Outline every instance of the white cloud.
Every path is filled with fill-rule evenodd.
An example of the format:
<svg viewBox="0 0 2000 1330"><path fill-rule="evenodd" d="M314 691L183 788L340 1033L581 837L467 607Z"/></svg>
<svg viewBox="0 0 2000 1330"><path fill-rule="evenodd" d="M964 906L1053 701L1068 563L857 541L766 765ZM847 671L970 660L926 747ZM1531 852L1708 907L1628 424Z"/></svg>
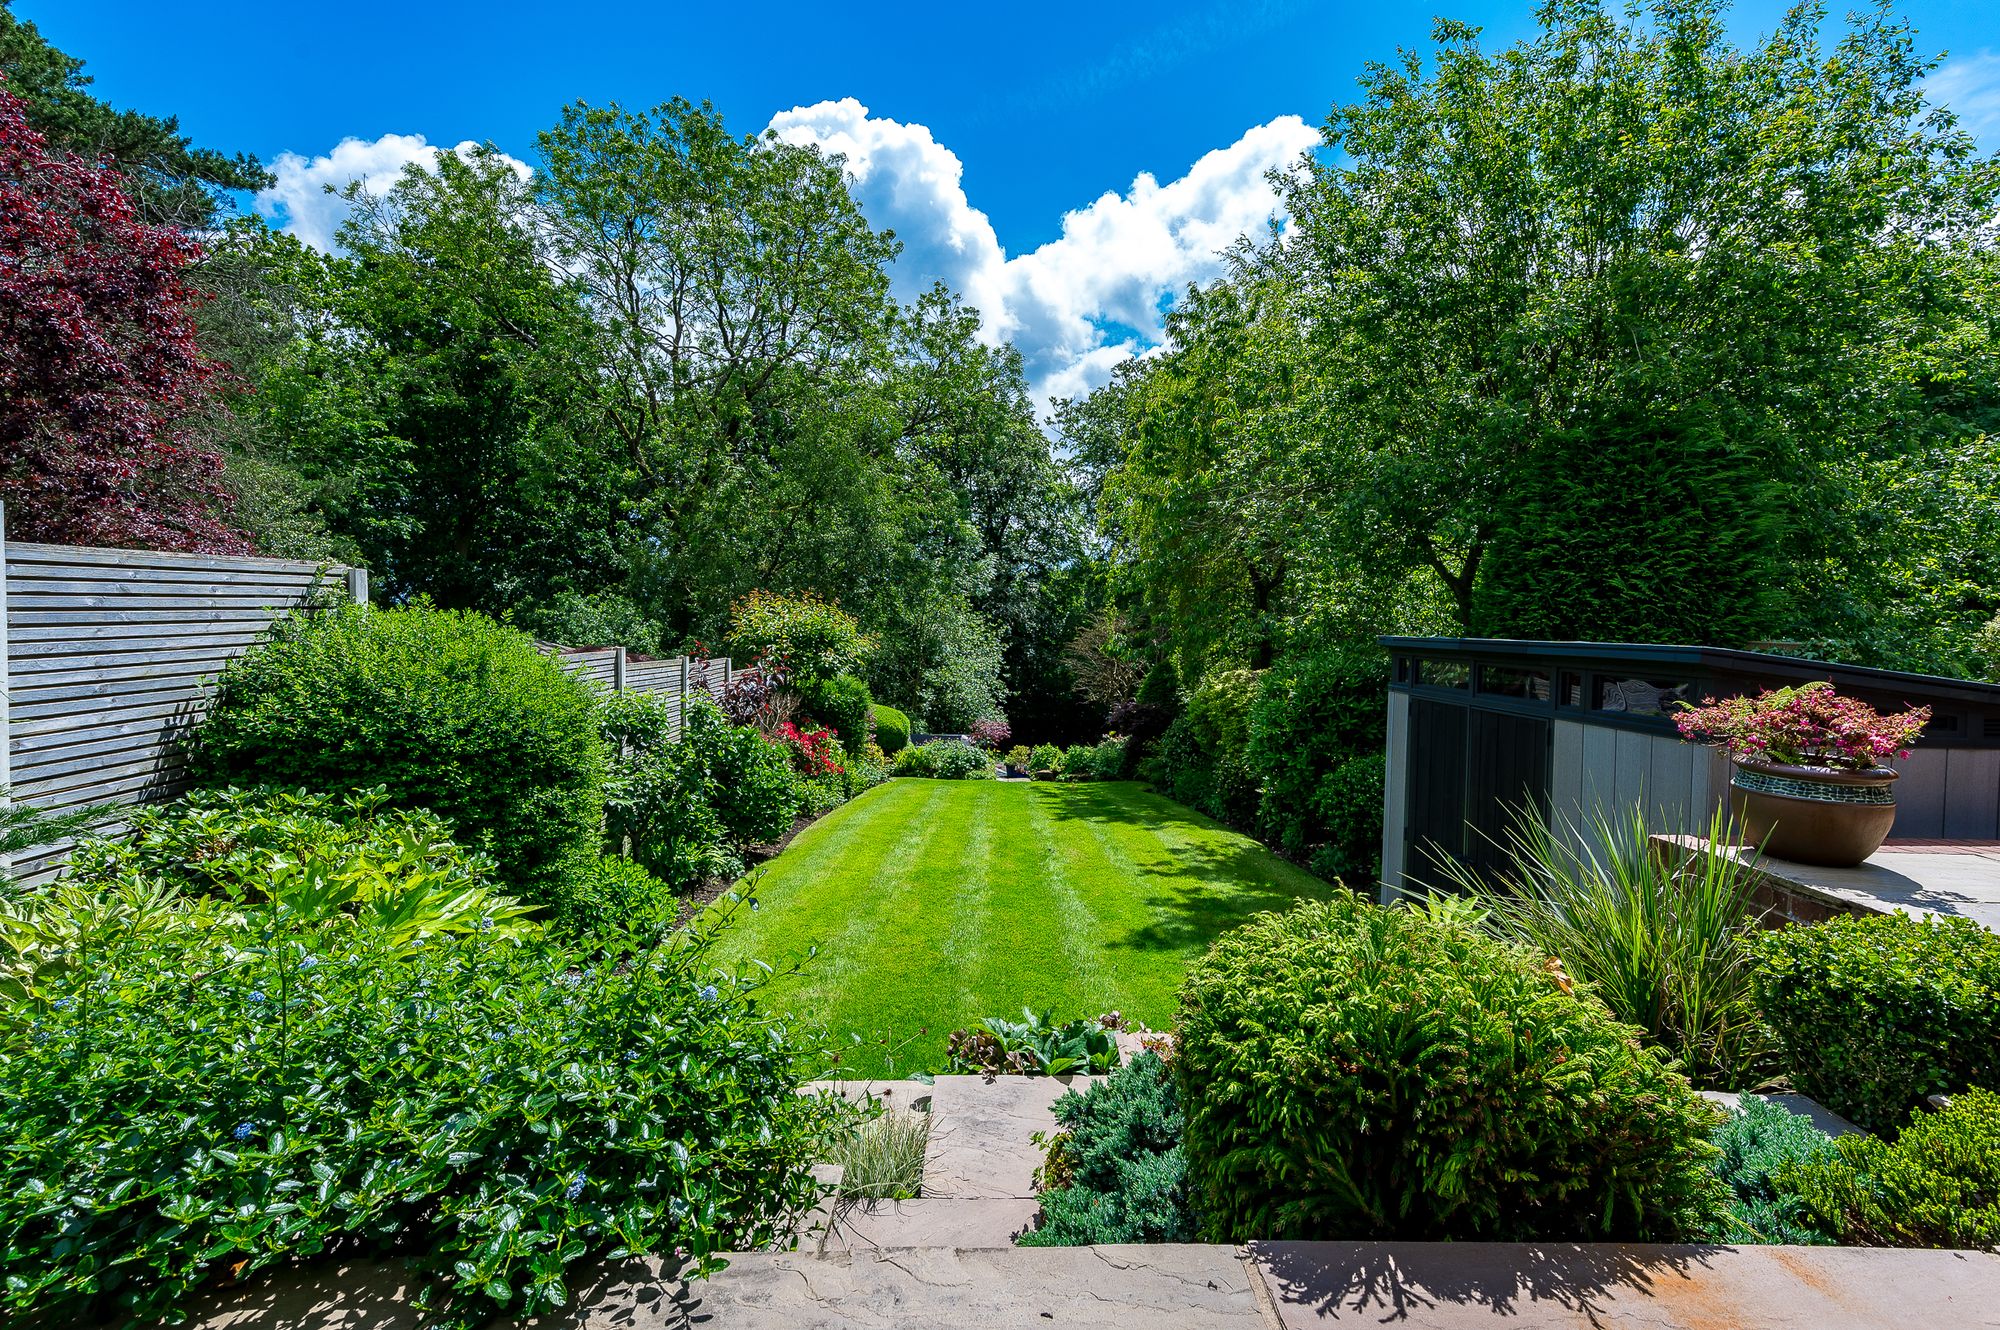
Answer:
<svg viewBox="0 0 2000 1330"><path fill-rule="evenodd" d="M349 137L340 142L329 154L309 158L286 151L269 166L276 183L255 195L255 209L283 229L321 250L332 250L338 228L350 207L336 192L358 179L378 190L388 188L411 162L429 166L438 150L422 136L389 133L372 141ZM451 150L466 158L481 145L468 140ZM526 163L501 155L524 179L530 172Z"/></svg>
<svg viewBox="0 0 2000 1330"><path fill-rule="evenodd" d="M2000 150L2000 53L1984 50L1974 55L1946 63L1928 80L1927 93L1933 104L1947 106L1957 114L1963 128L1972 133L1986 151Z"/></svg>
<svg viewBox="0 0 2000 1330"><path fill-rule="evenodd" d="M1105 381L1117 364L1158 344L1164 335L1163 312L1188 284L1209 280L1221 272L1220 254L1241 235L1259 233L1280 211L1266 173L1292 167L1318 138L1298 116L1285 116L1251 129L1232 144L1205 154L1178 178L1162 184L1149 172L1063 216L1058 237L1025 254L1007 255L985 213L973 207L963 188L963 163L924 126L870 116L866 107L852 98L782 111L769 126L782 138L844 155L858 199L873 225L894 229L905 247L891 278L898 294L908 300L942 279L982 313L984 335L994 342L1011 341L1022 353L1037 403L1090 390ZM409 162L428 162L437 150L420 135L386 134L372 141L350 137L322 157L285 153L271 165L278 182L255 198L258 212L318 248L329 249L348 205L325 189L360 179L384 189ZM464 155L475 147L469 141L452 150ZM530 168L508 158L525 177Z"/></svg>
<svg viewBox="0 0 2000 1330"><path fill-rule="evenodd" d="M1317 133L1294 115L1252 128L1233 144L1206 154L1179 178L1162 185L1152 174L1140 174L1124 193L1110 192L1063 217L1060 236L1030 252L1008 257L985 214L972 207L962 187L963 164L923 126L874 117L852 98L785 111L770 122L780 137L844 154L860 204L875 225L894 229L906 246L894 278L899 294L910 296L941 277L981 311L988 337L1013 342L1023 355L1038 402L1083 391L1104 382L1117 363L1160 342L1164 309L1187 284L1211 279L1222 270L1219 254L1243 234L1260 232L1280 210L1266 173L1291 167L1317 140Z"/></svg>

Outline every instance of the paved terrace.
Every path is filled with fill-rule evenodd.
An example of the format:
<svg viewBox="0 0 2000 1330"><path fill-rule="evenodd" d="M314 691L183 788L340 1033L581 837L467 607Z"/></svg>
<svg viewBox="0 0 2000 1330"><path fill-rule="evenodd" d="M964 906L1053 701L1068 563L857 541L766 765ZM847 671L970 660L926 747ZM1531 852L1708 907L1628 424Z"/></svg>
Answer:
<svg viewBox="0 0 2000 1330"><path fill-rule="evenodd" d="M1902 911L1921 916L1959 916L1969 918L1994 932L2000 932L2000 841L1891 841L1858 868L1826 868L1757 855L1747 848L1726 846L1718 852L1752 863L1759 877L1760 903L1797 922L1814 922L1842 913L1884 913ZM1691 836L1662 836L1654 839L1682 851L1708 852L1709 841Z"/></svg>

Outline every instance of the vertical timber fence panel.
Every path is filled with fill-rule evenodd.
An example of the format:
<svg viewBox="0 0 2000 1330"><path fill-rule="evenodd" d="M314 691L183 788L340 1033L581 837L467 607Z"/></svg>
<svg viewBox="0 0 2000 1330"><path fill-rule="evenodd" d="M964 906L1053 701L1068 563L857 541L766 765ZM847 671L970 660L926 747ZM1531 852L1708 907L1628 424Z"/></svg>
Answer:
<svg viewBox="0 0 2000 1330"><path fill-rule="evenodd" d="M315 598L332 593L366 601L366 571L309 562L8 542L0 514L0 647L4 647L4 710L0 710L0 743L8 798L54 812L100 806L110 828L120 807L174 796L184 788L178 739L203 712L222 666L254 645L274 621ZM17 882L32 883L54 875L66 843L17 855L10 869Z"/></svg>

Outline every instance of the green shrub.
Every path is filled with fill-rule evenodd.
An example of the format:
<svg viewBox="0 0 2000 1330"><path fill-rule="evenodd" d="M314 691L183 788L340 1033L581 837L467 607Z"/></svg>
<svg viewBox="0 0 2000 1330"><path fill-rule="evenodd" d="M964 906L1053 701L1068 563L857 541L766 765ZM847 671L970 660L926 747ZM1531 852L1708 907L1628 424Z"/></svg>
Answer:
<svg viewBox="0 0 2000 1330"><path fill-rule="evenodd" d="M857 621L834 604L809 593L792 597L762 590L750 593L731 607L727 643L733 656L740 660L773 659L787 670L796 687L855 673L874 649L875 640L861 630Z"/></svg>
<svg viewBox="0 0 2000 1330"><path fill-rule="evenodd" d="M1034 746L1029 755L1029 768L1034 773L1054 773L1060 770L1063 759L1063 751L1051 744L1044 743Z"/></svg>
<svg viewBox="0 0 2000 1330"><path fill-rule="evenodd" d="M1005 755L1005 761L1011 770L1017 772L1024 772L1029 769L1031 754L1029 746L1017 744L1010 748Z"/></svg>
<svg viewBox="0 0 2000 1330"><path fill-rule="evenodd" d="M690 697L685 711L683 739L706 774L709 800L731 843L740 851L752 846L777 840L790 830L800 811L803 798L786 751L751 728L729 724L719 708L704 699Z"/></svg>
<svg viewBox="0 0 2000 1330"><path fill-rule="evenodd" d="M991 779L995 773L992 756L968 743L956 740L941 740L922 746L930 752L931 774L939 779L953 780L972 779Z"/></svg>
<svg viewBox="0 0 2000 1330"><path fill-rule="evenodd" d="M757 978L712 972L712 924L630 957L468 934L404 952L359 920L283 907L260 910L242 927L143 933L112 929L89 940L90 958L0 1029L0 1302L12 1323L93 1324L157 1318L183 1307L196 1290L334 1251L349 1259L400 1253L415 1262L452 1325L482 1325L498 1311L521 1317L564 1305L570 1268L624 1250L689 1254L706 1269L714 1252L752 1250L778 1236L817 1195L809 1171L830 1108L793 1092L805 1069L788 1027L762 1015Z"/></svg>
<svg viewBox="0 0 2000 1330"><path fill-rule="evenodd" d="M1517 818L1503 839L1505 864L1486 874L1448 863L1446 877L1466 897L1484 908L1491 931L1558 961L1572 977L1585 982L1619 1019L1641 1028L1648 1042L1674 1056L1698 1086L1743 1090L1764 1080L1772 1047L1756 1013L1750 942L1760 927L1750 897L1756 881L1743 862L1721 855L1663 856L1654 844L1645 807L1635 804L1615 815L1595 813L1585 827L1553 826L1537 814ZM1713 843L1733 843L1737 835L1726 810L1717 810L1706 833Z"/></svg>
<svg viewBox="0 0 2000 1330"><path fill-rule="evenodd" d="M592 689L536 650L529 636L474 613L418 607L390 610L346 605L279 620L265 642L223 669L212 706L192 735L189 770L201 784L280 785L333 791L381 786L399 807L430 809L449 821L463 843L494 855L502 880L531 903L553 902L567 876L597 852L602 816L605 760L594 717Z"/></svg>
<svg viewBox="0 0 2000 1330"><path fill-rule="evenodd" d="M1834 1142L1806 1119L1765 1098L1743 1096L1740 1111L1731 1114L1710 1138L1721 1153L1714 1166L1718 1176L1730 1187L1734 1197L1722 1222L1710 1235L1712 1240L1737 1245L1758 1244L1817 1245L1829 1240L1812 1226L1812 1219L1792 1187L1778 1179L1787 1169L1838 1156Z"/></svg>
<svg viewBox="0 0 2000 1330"><path fill-rule="evenodd" d="M1379 879L1386 776L1386 754L1375 752L1351 758L1324 777L1312 796L1310 810L1326 837L1310 854L1308 864L1317 875L1358 885L1373 884ZM1269 808L1267 798L1259 806Z"/></svg>
<svg viewBox="0 0 2000 1330"><path fill-rule="evenodd" d="M905 713L895 708L875 702L870 708L874 722L876 742L886 756L895 757L908 746L911 730L910 721Z"/></svg>
<svg viewBox="0 0 2000 1330"><path fill-rule="evenodd" d="M936 773L937 751L942 745L930 744L905 747L896 754L892 770L895 775L909 777L933 777Z"/></svg>
<svg viewBox="0 0 2000 1330"><path fill-rule="evenodd" d="M839 675L828 679L807 681L801 684L798 690L808 716L836 733L849 756L859 754L868 741L872 702L867 683L851 675Z"/></svg>
<svg viewBox="0 0 2000 1330"><path fill-rule="evenodd" d="M1892 1133L1910 1110L1931 1094L2000 1085L2000 938L1963 918L1918 919L1902 914L1848 917L1767 932L1750 943L1760 963L1755 978L1758 1006L1778 1038L1794 1087L1870 1131Z"/></svg>
<svg viewBox="0 0 2000 1330"><path fill-rule="evenodd" d="M713 779L700 746L677 740L678 709L661 697L644 693L617 693L601 697L597 717L611 760L606 789L606 842L610 852L627 855L678 892L716 877L730 877L741 871L742 861L715 806ZM687 699L686 710L719 710L710 699L698 696Z"/></svg>
<svg viewBox="0 0 2000 1330"><path fill-rule="evenodd" d="M1023 1246L1070 1246L1115 1243L1186 1243L1200 1240L1188 1203L1181 1140L1185 1124L1172 1074L1156 1053L1146 1052L1101 1080L1093 1080L1082 1094L1070 1089L1053 1107L1062 1130L1050 1140L1043 1174L1042 1215L1038 1226L1017 1239Z"/></svg>
<svg viewBox="0 0 2000 1330"><path fill-rule="evenodd" d="M1380 848L1381 788L1378 779L1372 803L1357 797L1366 781L1367 767L1349 769L1357 760L1382 752L1386 735L1386 659L1373 645L1304 651L1286 656L1264 675L1249 718L1245 761L1260 789L1255 820L1257 833L1291 858L1322 865L1317 871L1341 876L1365 870L1372 881Z"/></svg>
<svg viewBox="0 0 2000 1330"><path fill-rule="evenodd" d="M1727 1197L1708 1165L1715 1112L1631 1030L1528 953L1422 914L1338 899L1270 916L1226 934L1192 967L1182 993L1175 1068L1187 1118L1186 1151L1191 1196L1209 1239L1682 1240L1709 1231Z"/></svg>
<svg viewBox="0 0 2000 1330"><path fill-rule="evenodd" d="M1943 1111L1917 1111L1893 1143L1878 1137L1855 1135L1840 1138L1836 1157L1820 1156L1780 1169L1778 1185L1792 1191L1819 1230L1846 1245L2000 1250L2000 1093L1975 1089L1955 1095Z"/></svg>
<svg viewBox="0 0 2000 1330"><path fill-rule="evenodd" d="M673 887L630 859L614 855L604 855L576 874L567 890L557 921L568 933L581 938L601 940L628 938L647 944L676 919L678 903Z"/></svg>

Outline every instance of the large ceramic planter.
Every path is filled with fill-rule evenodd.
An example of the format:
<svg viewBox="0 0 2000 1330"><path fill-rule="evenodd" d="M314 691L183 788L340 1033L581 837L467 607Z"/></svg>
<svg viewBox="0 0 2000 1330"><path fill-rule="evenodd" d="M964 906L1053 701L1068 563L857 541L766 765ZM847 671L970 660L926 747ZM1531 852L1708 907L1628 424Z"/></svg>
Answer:
<svg viewBox="0 0 2000 1330"><path fill-rule="evenodd" d="M1808 864L1845 867L1861 864L1880 847L1894 823L1896 812L1892 787L1898 773L1887 768L1847 771L1736 759L1731 786L1731 805L1747 844L1762 844L1766 855Z"/></svg>

